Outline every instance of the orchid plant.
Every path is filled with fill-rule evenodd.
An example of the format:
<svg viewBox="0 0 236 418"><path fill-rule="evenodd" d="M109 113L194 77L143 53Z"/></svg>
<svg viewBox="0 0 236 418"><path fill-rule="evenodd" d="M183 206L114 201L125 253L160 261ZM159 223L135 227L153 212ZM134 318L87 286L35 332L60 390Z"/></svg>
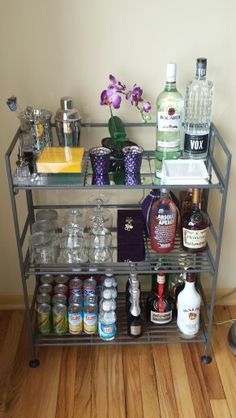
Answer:
<svg viewBox="0 0 236 418"><path fill-rule="evenodd" d="M140 113L142 118L143 122L146 123L152 118L149 114L151 107L151 103L143 100L143 90L135 84L131 90L127 89L126 86L116 79L113 75L109 75L110 82L107 89L103 90L101 94L101 100L99 104L109 106L111 116L108 122L108 127L111 137L114 142L124 142L127 136L124 125L120 118L113 115L113 109L119 109L122 101L122 96L124 96L127 101L131 103L132 106L135 106Z"/></svg>

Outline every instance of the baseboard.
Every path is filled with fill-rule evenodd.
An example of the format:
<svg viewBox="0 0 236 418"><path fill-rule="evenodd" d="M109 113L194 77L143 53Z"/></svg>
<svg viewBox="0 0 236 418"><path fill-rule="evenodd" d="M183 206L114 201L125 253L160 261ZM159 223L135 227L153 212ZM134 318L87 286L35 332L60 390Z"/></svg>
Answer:
<svg viewBox="0 0 236 418"><path fill-rule="evenodd" d="M0 294L0 310L24 310L25 308L23 295L18 295ZM236 288L218 288L216 294L216 298L215 305L236 305ZM205 293L208 301L209 299L210 301L210 289L205 289ZM30 300L31 300L32 296L29 296Z"/></svg>

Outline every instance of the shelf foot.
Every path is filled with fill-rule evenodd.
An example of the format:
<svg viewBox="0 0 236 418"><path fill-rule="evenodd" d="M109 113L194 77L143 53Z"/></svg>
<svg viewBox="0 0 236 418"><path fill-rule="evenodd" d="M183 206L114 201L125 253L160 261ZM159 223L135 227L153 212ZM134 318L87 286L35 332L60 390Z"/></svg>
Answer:
<svg viewBox="0 0 236 418"><path fill-rule="evenodd" d="M32 360L30 360L29 363L29 367L34 368L38 367L40 365L40 361L36 359Z"/></svg>
<svg viewBox="0 0 236 418"><path fill-rule="evenodd" d="M212 362L212 357L208 355L205 355L201 356L201 362L204 364L208 364Z"/></svg>

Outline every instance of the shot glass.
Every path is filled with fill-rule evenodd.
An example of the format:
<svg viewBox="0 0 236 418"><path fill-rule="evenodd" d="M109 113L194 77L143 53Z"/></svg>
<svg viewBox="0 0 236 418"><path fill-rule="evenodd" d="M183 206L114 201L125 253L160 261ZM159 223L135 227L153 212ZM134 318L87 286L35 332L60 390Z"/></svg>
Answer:
<svg viewBox="0 0 236 418"><path fill-rule="evenodd" d="M143 148L139 146L128 146L123 148L124 169L125 171L125 184L133 186L133 185L137 185L141 183L141 178L140 171L142 160Z"/></svg>
<svg viewBox="0 0 236 418"><path fill-rule="evenodd" d="M111 151L107 148L103 147L94 147L89 150L90 159L92 167L93 172L92 179L92 184L94 184L100 186L104 185L108 185L110 184L109 175L109 168Z"/></svg>

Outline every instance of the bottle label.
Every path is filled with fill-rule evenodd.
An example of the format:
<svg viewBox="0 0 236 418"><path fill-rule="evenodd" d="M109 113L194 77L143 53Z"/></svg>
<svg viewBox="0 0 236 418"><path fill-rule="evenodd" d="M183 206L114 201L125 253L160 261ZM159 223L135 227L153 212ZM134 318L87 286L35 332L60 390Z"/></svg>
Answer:
<svg viewBox="0 0 236 418"><path fill-rule="evenodd" d="M154 236L153 234L154 242L154 246L161 249L167 249L172 248L175 237L176 222L176 218L175 214L158 214L158 216L156 216L156 224L154 227Z"/></svg>
<svg viewBox="0 0 236 418"><path fill-rule="evenodd" d="M193 249L198 249L206 247L207 237L208 226L207 228L200 230L190 230L186 228L183 228L183 245L188 248Z"/></svg>
<svg viewBox="0 0 236 418"><path fill-rule="evenodd" d="M203 154L207 152L208 148L208 134L198 135L193 135L185 133L184 147L184 151L189 154L195 154L193 155L199 154Z"/></svg>
<svg viewBox="0 0 236 418"><path fill-rule="evenodd" d="M155 324L164 324L168 323L172 321L172 312L171 310L166 312L160 312L152 311L151 309L150 317L150 321Z"/></svg>
<svg viewBox="0 0 236 418"><path fill-rule="evenodd" d="M68 313L69 333L76 334L82 332L82 313L80 312L76 313Z"/></svg>
<svg viewBox="0 0 236 418"><path fill-rule="evenodd" d="M157 113L158 123L158 130L162 132L178 132L180 129L181 123L181 117L179 113L175 113L175 109L174 108L170 108L169 110L168 108L168 112L159 112Z"/></svg>
<svg viewBox="0 0 236 418"><path fill-rule="evenodd" d="M200 308L199 306L195 307L188 307L180 306L180 302L178 305L177 325L182 333L188 336L192 336L196 335L199 330L200 316Z"/></svg>
<svg viewBox="0 0 236 418"><path fill-rule="evenodd" d="M116 325L115 323L109 324L101 322L99 322L99 334L101 338L106 339L110 339L115 337L116 333Z"/></svg>
<svg viewBox="0 0 236 418"><path fill-rule="evenodd" d="M141 325L141 324L139 325L131 325L130 328L130 334L134 336L138 336L141 335L142 330Z"/></svg>
<svg viewBox="0 0 236 418"><path fill-rule="evenodd" d="M88 333L95 333L97 330L97 313L84 313L84 331Z"/></svg>

